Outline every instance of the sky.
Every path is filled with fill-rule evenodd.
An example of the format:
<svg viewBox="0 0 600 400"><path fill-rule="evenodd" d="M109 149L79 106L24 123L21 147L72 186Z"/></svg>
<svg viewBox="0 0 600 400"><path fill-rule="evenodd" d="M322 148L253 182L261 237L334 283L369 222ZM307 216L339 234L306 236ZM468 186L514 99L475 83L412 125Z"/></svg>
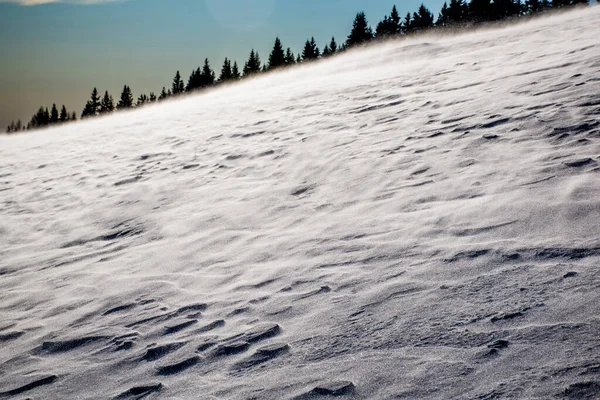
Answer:
<svg viewBox="0 0 600 400"><path fill-rule="evenodd" d="M25 123L40 106L65 105L79 115L93 88L97 87L102 93L107 90L117 99L124 84L130 85L136 98L140 93L159 92L163 86L169 87L175 72L179 69L185 81L192 70L202 65L206 57L218 74L225 57L235 60L242 67L252 47L258 51L263 61L267 60L275 38L279 36L285 47L291 47L295 54L301 49L306 39L314 36L321 49L334 35L339 43L343 42L350 31L353 19L358 11L364 10L373 28L396 5L402 16L416 10L423 0L72 0L68 1L46 0L0 0L0 129L19 117ZM425 4L437 15L444 0L424 0Z"/></svg>

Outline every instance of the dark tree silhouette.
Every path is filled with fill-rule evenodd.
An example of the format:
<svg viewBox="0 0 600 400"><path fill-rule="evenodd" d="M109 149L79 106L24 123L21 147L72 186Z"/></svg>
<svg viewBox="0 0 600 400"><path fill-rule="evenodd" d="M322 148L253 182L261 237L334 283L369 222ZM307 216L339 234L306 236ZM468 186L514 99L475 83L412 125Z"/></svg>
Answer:
<svg viewBox="0 0 600 400"><path fill-rule="evenodd" d="M495 20L499 20L513 17L518 16L521 12L521 4L520 0L494 0L492 6L490 19Z"/></svg>
<svg viewBox="0 0 600 400"><path fill-rule="evenodd" d="M296 63L296 60L294 55L290 48L288 47L286 51L286 52L284 60L286 66L292 65Z"/></svg>
<svg viewBox="0 0 600 400"><path fill-rule="evenodd" d="M260 59L259 54L252 49L248 60L245 65L243 70L244 74L244 76L248 76L261 72L261 63Z"/></svg>
<svg viewBox="0 0 600 400"><path fill-rule="evenodd" d="M59 122L59 113L55 103L53 104L51 109L49 121L50 124L55 124Z"/></svg>
<svg viewBox="0 0 600 400"><path fill-rule="evenodd" d="M273 69L281 67L286 64L286 59L284 50L281 42L278 36L274 43L273 48L269 56L268 69Z"/></svg>
<svg viewBox="0 0 600 400"><path fill-rule="evenodd" d="M147 95L146 94L142 94L138 97L136 105L138 107L140 107L150 102L150 101Z"/></svg>
<svg viewBox="0 0 600 400"><path fill-rule="evenodd" d="M215 74L213 70L211 69L208 58L206 58L203 67L201 75L200 86L200 88L205 88L211 86L215 83Z"/></svg>
<svg viewBox="0 0 600 400"><path fill-rule="evenodd" d="M430 10L423 5L425 4L421 4L419 8L418 12L413 13L412 30L425 30L434 26L434 17Z"/></svg>
<svg viewBox="0 0 600 400"><path fill-rule="evenodd" d="M166 99L170 95L167 92L165 87L163 87L160 94L159 93L158 101L161 101Z"/></svg>
<svg viewBox="0 0 600 400"><path fill-rule="evenodd" d="M328 44L327 43L323 49L322 54L322 55L325 59L325 57L330 57L331 55L331 51Z"/></svg>
<svg viewBox="0 0 600 400"><path fill-rule="evenodd" d="M407 34L411 33L412 29L411 30L412 24L412 18L410 12L405 16L405 17L401 25L401 29L402 33Z"/></svg>
<svg viewBox="0 0 600 400"><path fill-rule="evenodd" d="M70 119L70 115L67 110L64 104L62 106L59 117L59 121L62 122L66 122Z"/></svg>
<svg viewBox="0 0 600 400"><path fill-rule="evenodd" d="M235 61L232 68L232 80L239 80L241 76L238 66L236 61Z"/></svg>
<svg viewBox="0 0 600 400"><path fill-rule="evenodd" d="M181 78L181 76L179 70L176 73L175 77L173 79L171 91L174 96L181 95L184 91L184 84Z"/></svg>
<svg viewBox="0 0 600 400"><path fill-rule="evenodd" d="M100 109L100 114L102 114L112 112L115 110L114 100L112 96L110 95L109 95L108 91L105 91L105 93L101 102Z"/></svg>
<svg viewBox="0 0 600 400"><path fill-rule="evenodd" d="M226 58L225 58L221 71L218 81L221 82L226 82L232 80L233 76L231 61Z"/></svg>
<svg viewBox="0 0 600 400"><path fill-rule="evenodd" d="M154 92L150 92L149 97L149 102L155 102L157 101L157 97Z"/></svg>
<svg viewBox="0 0 600 400"><path fill-rule="evenodd" d="M364 12L359 12L356 16L354 21L352 30L346 41L346 47L350 47L370 41L373 37L373 33L371 28L368 24L367 18Z"/></svg>
<svg viewBox="0 0 600 400"><path fill-rule="evenodd" d="M190 92L200 87L201 83L201 72L199 66L197 69L192 71L188 80L188 82L185 88L185 92Z"/></svg>
<svg viewBox="0 0 600 400"><path fill-rule="evenodd" d="M94 87L93 91L92 91L90 100L86 104L83 111L82 110L81 118L93 117L99 114L100 110L100 98L98 94L97 88Z"/></svg>
<svg viewBox="0 0 600 400"><path fill-rule="evenodd" d="M117 104L117 109L121 110L123 109L127 109L133 107L133 104L134 100L132 92L129 86L125 85L124 86L123 91L122 91L119 102Z"/></svg>
<svg viewBox="0 0 600 400"><path fill-rule="evenodd" d="M338 45L334 37L333 36L329 45L329 50L330 48L331 55L335 55L338 51Z"/></svg>
<svg viewBox="0 0 600 400"><path fill-rule="evenodd" d="M302 54L302 60L305 61L310 61L318 59L320 55L320 51L317 46L315 39L312 36L311 40L306 40L304 48Z"/></svg>
<svg viewBox="0 0 600 400"><path fill-rule="evenodd" d="M378 23L376 30L375 36L378 38L385 38L391 36L398 35L401 31L401 20L397 10L396 6L394 5L389 17L386 15L383 20Z"/></svg>

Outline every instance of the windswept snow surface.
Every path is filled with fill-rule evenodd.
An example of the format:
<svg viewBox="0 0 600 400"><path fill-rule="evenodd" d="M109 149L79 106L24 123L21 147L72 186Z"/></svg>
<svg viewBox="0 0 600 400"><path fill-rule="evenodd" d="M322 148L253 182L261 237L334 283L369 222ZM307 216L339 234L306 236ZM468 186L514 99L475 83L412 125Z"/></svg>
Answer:
<svg viewBox="0 0 600 400"><path fill-rule="evenodd" d="M19 399L305 399L332 396L360 399L597 399L600 392L600 23L600 6L510 27L451 37L399 41L352 52L334 59L142 110L39 132L0 139L0 397Z"/></svg>

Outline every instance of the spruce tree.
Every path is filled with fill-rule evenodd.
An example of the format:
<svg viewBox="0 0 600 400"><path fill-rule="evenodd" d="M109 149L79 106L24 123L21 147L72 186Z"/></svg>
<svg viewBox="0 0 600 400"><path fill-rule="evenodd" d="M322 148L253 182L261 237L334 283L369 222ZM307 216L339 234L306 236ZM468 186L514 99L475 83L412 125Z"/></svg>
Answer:
<svg viewBox="0 0 600 400"><path fill-rule="evenodd" d="M468 19L474 22L483 22L489 20L492 14L492 7L491 0L471 0L468 6Z"/></svg>
<svg viewBox="0 0 600 400"><path fill-rule="evenodd" d="M219 82L226 82L232 80L233 76L233 74L230 60L227 58L225 58L221 71L219 78Z"/></svg>
<svg viewBox="0 0 600 400"><path fill-rule="evenodd" d="M325 57L323 58L331 56L331 52L328 44L326 44L322 52L322 56Z"/></svg>
<svg viewBox="0 0 600 400"><path fill-rule="evenodd" d="M249 58L244 67L244 76L247 76L255 74L261 72L261 63L260 59L259 54L252 49Z"/></svg>
<svg viewBox="0 0 600 400"><path fill-rule="evenodd" d="M303 61L309 61L318 59L320 55L320 51L317 46L317 45L315 40L313 36L310 41L308 39L305 43L305 45L302 53L302 57Z"/></svg>
<svg viewBox="0 0 600 400"><path fill-rule="evenodd" d="M119 102L117 104L117 109L121 110L123 109L127 109L133 107L133 104L134 100L132 92L129 86L125 85L124 86L123 91L122 91Z"/></svg>
<svg viewBox="0 0 600 400"><path fill-rule="evenodd" d="M196 70L192 70L192 72L189 77L188 82L185 88L185 92L190 92L194 90L199 87L200 83L199 84L200 76L200 70L199 68Z"/></svg>
<svg viewBox="0 0 600 400"><path fill-rule="evenodd" d="M149 97L149 102L155 102L157 101L157 97L154 92L150 92Z"/></svg>
<svg viewBox="0 0 600 400"><path fill-rule="evenodd" d="M49 123L51 124L55 124L59 122L59 113L55 103L54 105L53 103L51 110L49 119Z"/></svg>
<svg viewBox="0 0 600 400"><path fill-rule="evenodd" d="M106 90L102 100L100 108L100 114L104 114L106 113L113 112L115 108L114 101L113 97L109 94Z"/></svg>
<svg viewBox="0 0 600 400"><path fill-rule="evenodd" d="M138 97L137 101L136 106L139 107L149 103L149 99L147 95L146 94L142 94Z"/></svg>
<svg viewBox="0 0 600 400"><path fill-rule="evenodd" d="M215 83L215 75L214 71L213 71L210 66L209 61L206 57L204 64L201 75L200 87L203 88L211 86Z"/></svg>
<svg viewBox="0 0 600 400"><path fill-rule="evenodd" d="M339 50L338 47L335 37L332 37L329 47L331 55L335 55L338 51Z"/></svg>
<svg viewBox="0 0 600 400"><path fill-rule="evenodd" d="M67 122L70 116L66 108L63 104L60 112L59 119L60 122Z"/></svg>
<svg viewBox="0 0 600 400"><path fill-rule="evenodd" d="M165 87L163 87L160 94L159 93L158 101L160 101L165 100L168 96L168 94Z"/></svg>
<svg viewBox="0 0 600 400"><path fill-rule="evenodd" d="M232 68L232 80L239 80L241 76L238 66L236 61L235 61Z"/></svg>
<svg viewBox="0 0 600 400"><path fill-rule="evenodd" d="M98 115L100 111L100 98L98 93L97 88L94 87L93 91L92 91L90 100L86 104L83 111L81 116L82 118L91 117Z"/></svg>
<svg viewBox="0 0 600 400"><path fill-rule="evenodd" d="M75 121L77 120L77 116L75 111L73 111L70 118L68 119L71 121Z"/></svg>
<svg viewBox="0 0 600 400"><path fill-rule="evenodd" d="M404 34L408 34L412 32L412 20L410 12L405 16L405 17L402 23L401 29Z"/></svg>
<svg viewBox="0 0 600 400"><path fill-rule="evenodd" d="M288 65L292 65L296 63L296 60L294 55L290 48L288 47L286 51L285 58L285 65L290 66Z"/></svg>
<svg viewBox="0 0 600 400"><path fill-rule="evenodd" d="M352 30L346 41L346 46L347 48L370 41L373 37L373 33L371 28L368 24L366 16L364 12L359 12L356 16L354 21Z"/></svg>
<svg viewBox="0 0 600 400"><path fill-rule="evenodd" d="M281 42L278 36L274 44L271 54L269 56L268 69L275 69L284 66L286 63L286 59L284 50Z"/></svg>
<svg viewBox="0 0 600 400"><path fill-rule="evenodd" d="M425 30L432 27L434 24L434 17L430 10L423 5L425 4L421 4L418 11L413 14L413 19L412 26L414 30Z"/></svg>
<svg viewBox="0 0 600 400"><path fill-rule="evenodd" d="M176 73L175 77L173 79L171 91L174 96L181 95L184 91L184 84L181 78L181 76L179 70Z"/></svg>

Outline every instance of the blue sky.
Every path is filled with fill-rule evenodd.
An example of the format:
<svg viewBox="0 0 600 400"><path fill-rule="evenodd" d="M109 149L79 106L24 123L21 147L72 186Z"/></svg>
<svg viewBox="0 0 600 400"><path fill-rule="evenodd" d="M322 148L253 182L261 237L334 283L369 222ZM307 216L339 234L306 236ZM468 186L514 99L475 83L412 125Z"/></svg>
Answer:
<svg viewBox="0 0 600 400"><path fill-rule="evenodd" d="M66 2L47 0L0 0L0 126L4 127L12 119L28 120L40 105L64 104L79 114L94 85L102 92L106 89L116 98L124 84L131 86L135 96L152 91L158 93L162 86L168 86L177 69L185 78L208 57L213 68L218 71L225 56L237 61L242 66L251 48L256 48L265 62L276 36L280 37L284 45L297 53L307 38L314 36L321 48L334 36L341 43L349 33L355 13L364 9L371 24L375 25L396 4L402 15L416 10L423 0L119 0L107 1L73 0ZM436 16L444 0L424 0ZM48 3L26 6L21 3Z"/></svg>

